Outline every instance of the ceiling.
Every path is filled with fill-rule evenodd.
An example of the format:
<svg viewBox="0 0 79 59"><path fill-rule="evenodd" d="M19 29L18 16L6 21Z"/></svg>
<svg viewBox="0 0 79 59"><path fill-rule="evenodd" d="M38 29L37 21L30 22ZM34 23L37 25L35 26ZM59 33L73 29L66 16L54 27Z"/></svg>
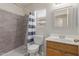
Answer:
<svg viewBox="0 0 79 59"><path fill-rule="evenodd" d="M32 4L30 3L14 3L15 5L22 8L26 8L28 6Z"/></svg>
<svg viewBox="0 0 79 59"><path fill-rule="evenodd" d="M36 6L34 7L39 6L37 7L41 6L44 6L50 3L13 3L16 5L22 8L27 8L31 6Z"/></svg>

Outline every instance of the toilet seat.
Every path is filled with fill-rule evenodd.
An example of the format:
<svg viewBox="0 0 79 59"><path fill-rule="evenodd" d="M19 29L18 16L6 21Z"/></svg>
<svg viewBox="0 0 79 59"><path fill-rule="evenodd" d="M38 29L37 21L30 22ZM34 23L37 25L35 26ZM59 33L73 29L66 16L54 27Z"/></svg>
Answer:
<svg viewBox="0 0 79 59"><path fill-rule="evenodd" d="M38 51L39 49L39 45L33 44L31 45L29 45L28 48L28 52L30 53L34 53Z"/></svg>

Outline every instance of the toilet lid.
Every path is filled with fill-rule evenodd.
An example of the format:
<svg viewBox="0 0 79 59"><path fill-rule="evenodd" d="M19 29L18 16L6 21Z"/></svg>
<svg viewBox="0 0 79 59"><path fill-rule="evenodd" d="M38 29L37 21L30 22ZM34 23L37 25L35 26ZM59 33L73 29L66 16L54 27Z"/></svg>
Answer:
<svg viewBox="0 0 79 59"><path fill-rule="evenodd" d="M33 44L28 46L28 50L35 50L39 48L39 45Z"/></svg>

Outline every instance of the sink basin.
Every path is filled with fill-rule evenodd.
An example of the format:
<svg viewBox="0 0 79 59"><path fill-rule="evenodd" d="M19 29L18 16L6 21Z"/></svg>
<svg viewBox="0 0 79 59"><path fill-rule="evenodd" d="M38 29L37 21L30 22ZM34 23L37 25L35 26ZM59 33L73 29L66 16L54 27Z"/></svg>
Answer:
<svg viewBox="0 0 79 59"><path fill-rule="evenodd" d="M65 39L66 37L62 35L60 35L59 38L61 39Z"/></svg>
<svg viewBox="0 0 79 59"><path fill-rule="evenodd" d="M64 36L51 36L51 38L54 38L61 41L70 42L74 42L74 39L73 38L69 38Z"/></svg>
<svg viewBox="0 0 79 59"><path fill-rule="evenodd" d="M62 39L58 39L65 42L69 42L74 43L74 39L72 38L66 38Z"/></svg>

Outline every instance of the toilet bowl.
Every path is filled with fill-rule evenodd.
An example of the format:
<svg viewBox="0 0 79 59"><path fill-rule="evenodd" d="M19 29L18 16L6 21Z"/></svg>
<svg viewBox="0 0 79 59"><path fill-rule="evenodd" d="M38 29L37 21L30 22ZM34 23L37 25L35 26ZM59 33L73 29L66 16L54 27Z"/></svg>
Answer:
<svg viewBox="0 0 79 59"><path fill-rule="evenodd" d="M28 53L31 55L36 55L38 53L39 49L39 45L33 44L31 45L29 45L28 48Z"/></svg>
<svg viewBox="0 0 79 59"><path fill-rule="evenodd" d="M40 48L39 48L43 43L43 36L41 35L35 35L34 44L27 44L28 53L31 55L35 55L38 54Z"/></svg>

